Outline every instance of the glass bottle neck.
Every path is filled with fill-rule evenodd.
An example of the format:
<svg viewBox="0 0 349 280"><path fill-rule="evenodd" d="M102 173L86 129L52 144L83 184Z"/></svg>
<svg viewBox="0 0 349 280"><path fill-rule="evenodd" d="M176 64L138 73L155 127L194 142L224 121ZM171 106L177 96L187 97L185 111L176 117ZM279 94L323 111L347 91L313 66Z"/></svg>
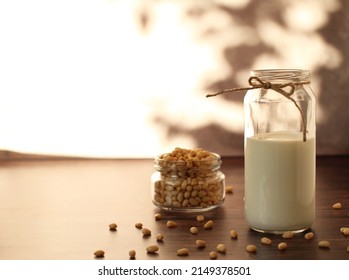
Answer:
<svg viewBox="0 0 349 280"><path fill-rule="evenodd" d="M250 76L253 77L257 77L264 82L277 83L309 83L310 81L310 71L308 70L294 69L265 69L263 70L253 70L250 72Z"/></svg>

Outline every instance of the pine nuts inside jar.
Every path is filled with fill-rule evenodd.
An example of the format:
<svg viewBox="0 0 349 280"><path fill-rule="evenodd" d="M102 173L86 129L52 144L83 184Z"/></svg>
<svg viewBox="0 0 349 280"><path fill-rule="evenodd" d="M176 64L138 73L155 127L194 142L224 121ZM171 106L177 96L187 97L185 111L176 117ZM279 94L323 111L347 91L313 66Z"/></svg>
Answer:
<svg viewBox="0 0 349 280"><path fill-rule="evenodd" d="M194 212L210 210L217 207L223 203L225 196L225 175L220 171L221 159L219 155L200 148L192 149L175 148L172 152L159 155L154 161L156 170L152 175L151 179L152 183L152 200L155 205L162 209L171 211Z"/></svg>

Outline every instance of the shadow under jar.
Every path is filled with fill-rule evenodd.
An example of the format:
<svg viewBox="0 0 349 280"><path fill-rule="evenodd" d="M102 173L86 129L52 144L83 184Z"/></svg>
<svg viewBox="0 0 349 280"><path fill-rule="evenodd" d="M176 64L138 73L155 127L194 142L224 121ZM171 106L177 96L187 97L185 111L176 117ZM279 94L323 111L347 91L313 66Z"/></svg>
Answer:
<svg viewBox="0 0 349 280"><path fill-rule="evenodd" d="M225 175L220 171L221 159L219 155L214 153L203 152L205 156L200 157L200 150L196 150L192 157L188 157L184 159L173 158L170 154L163 154L156 158L154 162L156 171L151 175L152 186L151 190L152 194L152 200L155 205L162 209L171 211L188 212L194 212L207 211L217 207L224 202L225 194Z"/></svg>
<svg viewBox="0 0 349 280"><path fill-rule="evenodd" d="M248 91L244 99L245 123L245 218L252 229L262 232L281 233L287 231L301 232L311 227L315 218L315 157L316 153L315 144L315 96L310 87L310 73L306 70L260 70L252 71L250 79L256 87Z"/></svg>

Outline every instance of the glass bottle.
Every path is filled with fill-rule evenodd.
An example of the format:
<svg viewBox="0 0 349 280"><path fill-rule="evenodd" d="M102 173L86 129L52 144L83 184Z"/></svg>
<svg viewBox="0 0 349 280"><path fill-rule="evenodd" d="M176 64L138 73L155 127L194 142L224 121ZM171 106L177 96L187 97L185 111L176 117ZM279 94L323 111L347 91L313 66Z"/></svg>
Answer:
<svg viewBox="0 0 349 280"><path fill-rule="evenodd" d="M164 210L184 212L197 212L210 210L222 204L225 197L225 175L220 171L221 159L219 154L211 153L209 157L200 160L196 157L193 157L193 160L167 160L167 154L163 154L155 158L154 163L155 171L151 177L151 188L152 200L155 205Z"/></svg>
<svg viewBox="0 0 349 280"><path fill-rule="evenodd" d="M245 216L250 228L262 232L281 233L287 231L300 232L310 228L315 218L315 175L316 169L315 165L316 153L315 143L316 130L315 115L316 103L315 96L310 87L310 72L306 70L282 69L278 70L259 70L251 71L250 80L251 89L246 93L244 100L245 122Z"/></svg>

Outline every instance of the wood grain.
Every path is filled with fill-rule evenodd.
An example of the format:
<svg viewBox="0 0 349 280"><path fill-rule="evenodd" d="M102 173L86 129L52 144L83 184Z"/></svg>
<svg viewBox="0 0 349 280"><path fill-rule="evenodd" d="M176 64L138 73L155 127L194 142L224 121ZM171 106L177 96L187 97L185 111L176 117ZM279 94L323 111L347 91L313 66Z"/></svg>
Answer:
<svg viewBox="0 0 349 280"><path fill-rule="evenodd" d="M267 260L306 259L349 259L347 248L349 241L340 231L340 227L349 226L349 156L319 157L317 161L317 185L316 220L311 230L315 235L313 240L304 240L304 233L287 240L278 235L266 235L250 230L244 219L243 200L244 190L243 157L223 158L222 170L226 176L226 184L235 186L233 194L227 194L224 205L212 211L203 213L206 221L211 219L214 223L213 229L207 230L203 228L204 222L196 221L196 213L190 214L162 212L152 204L150 193L150 176L153 171L153 163L151 159L106 159L102 160L90 159L70 159L8 160L0 162L0 259L34 259L65 260L78 259L85 260L94 259L94 251L100 249L105 251L105 259L129 259L129 250L134 249L138 260L153 259L162 260L209 259L209 252L216 249L217 244L222 243L226 245L226 253L218 253L218 259L240 260L259 259ZM138 221L153 232L150 236L144 238L140 230L134 226ZM147 253L145 248L151 245L159 245L159 251L154 254ZM318 247L319 240L328 240L331 244L329 249L322 249ZM198 239L206 240L206 247L198 250L194 242ZM189 256L177 256L177 250L184 247L189 249ZM282 252L277 249L277 244L284 241L288 244L288 248ZM248 253L245 247L253 243L257 248L257 253ZM265 235L272 240L272 245L263 245L260 240ZM166 228L167 220L174 220L178 226L174 228ZM230 229L235 229L239 234L238 239L231 239ZM339 210L334 210L331 205L339 201L344 206ZM199 230L197 235L191 234L189 228L195 225ZM162 233L164 237L163 242L157 242L156 233ZM117 231L109 231L110 223L117 223ZM161 213L162 219L156 221L154 214Z"/></svg>

